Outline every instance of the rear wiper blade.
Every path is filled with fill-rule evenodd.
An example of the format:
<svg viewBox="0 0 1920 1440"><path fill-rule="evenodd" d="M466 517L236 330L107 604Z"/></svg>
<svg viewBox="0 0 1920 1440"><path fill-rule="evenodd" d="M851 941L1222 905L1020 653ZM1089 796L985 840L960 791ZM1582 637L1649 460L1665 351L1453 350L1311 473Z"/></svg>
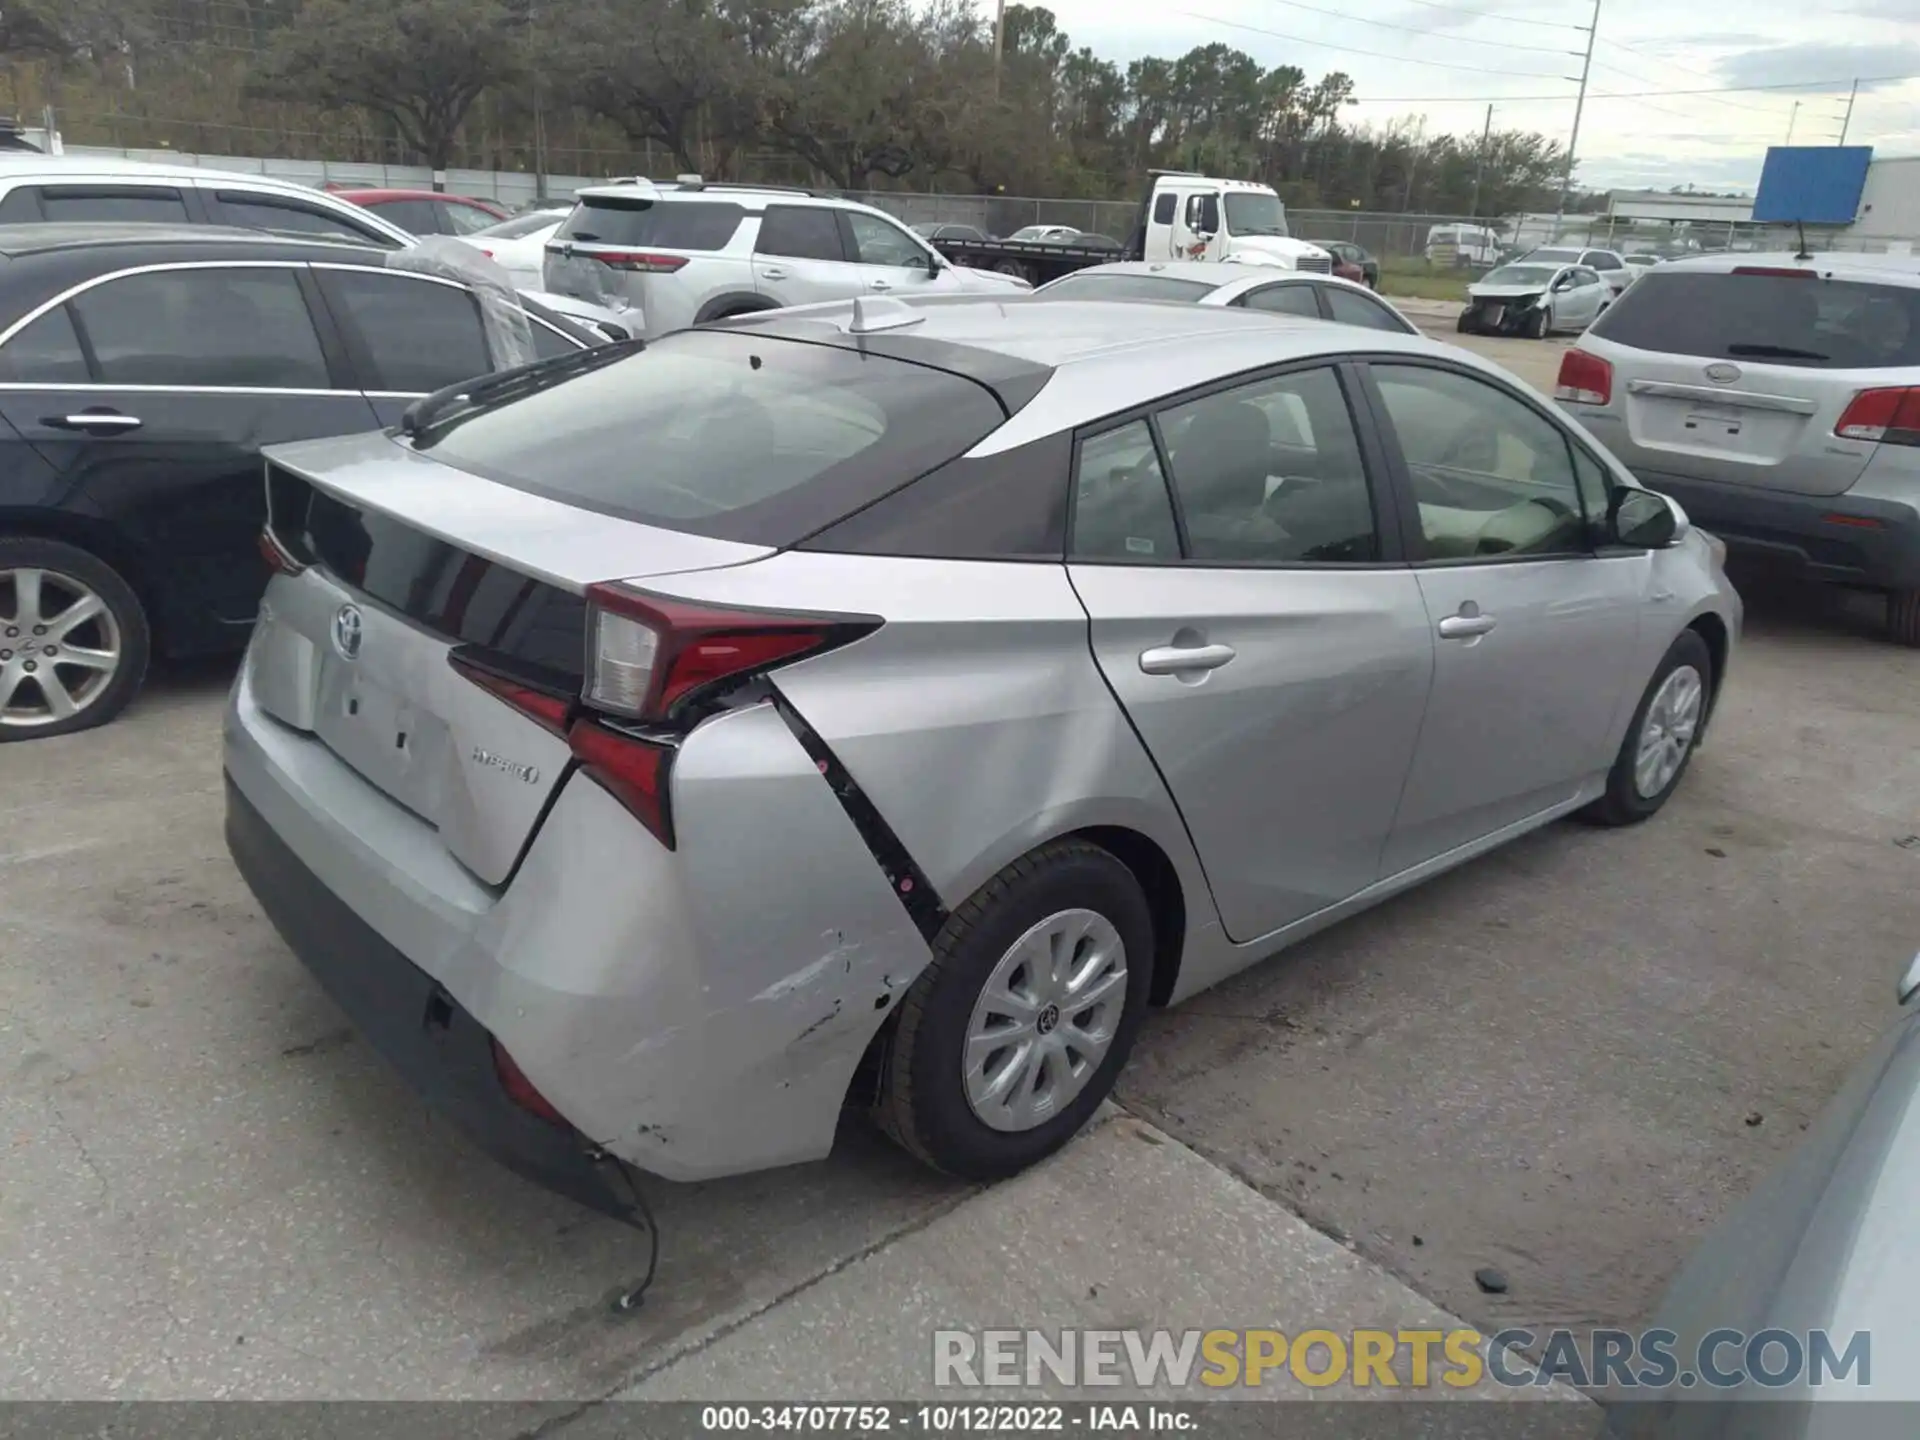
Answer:
<svg viewBox="0 0 1920 1440"><path fill-rule="evenodd" d="M1733 343L1725 347L1730 357L1798 359L1817 361L1824 361L1832 358L1827 354L1789 346L1783 346L1761 343Z"/></svg>
<svg viewBox="0 0 1920 1440"><path fill-rule="evenodd" d="M465 405L457 414L468 414L480 408L527 394L577 373L583 373L610 361L644 350L646 342L639 338L631 338L562 355L541 359L491 375L446 386L414 402L404 411L400 423L401 432L415 440L435 423L453 418L449 408L462 401Z"/></svg>

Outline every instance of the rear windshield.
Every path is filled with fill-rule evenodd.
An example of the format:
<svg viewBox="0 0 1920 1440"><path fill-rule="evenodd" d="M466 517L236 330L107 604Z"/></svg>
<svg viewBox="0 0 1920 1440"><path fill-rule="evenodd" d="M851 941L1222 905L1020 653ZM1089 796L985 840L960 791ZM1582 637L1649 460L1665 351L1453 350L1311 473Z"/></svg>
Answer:
<svg viewBox="0 0 1920 1440"><path fill-rule="evenodd" d="M1655 270L1644 273L1596 323L1592 333L1619 344L1663 353L1808 368L1866 369L1920 366L1920 289L1798 276Z"/></svg>
<svg viewBox="0 0 1920 1440"><path fill-rule="evenodd" d="M1153 300L1194 302L1211 292L1216 286L1206 282L1146 274L1110 274L1106 275L1073 275L1045 286L1039 293L1048 298L1080 300Z"/></svg>
<svg viewBox="0 0 1920 1440"><path fill-rule="evenodd" d="M583 198L556 232L555 240L681 250L708 251L726 247L746 212L737 204L720 201L677 201L662 203L644 197L591 196Z"/></svg>
<svg viewBox="0 0 1920 1440"><path fill-rule="evenodd" d="M434 458L505 484L601 513L725 539L775 546L791 545L960 455L1003 422L1003 410L988 389L951 373L850 350L719 330L674 333L641 351L515 399L432 426L417 445Z"/></svg>

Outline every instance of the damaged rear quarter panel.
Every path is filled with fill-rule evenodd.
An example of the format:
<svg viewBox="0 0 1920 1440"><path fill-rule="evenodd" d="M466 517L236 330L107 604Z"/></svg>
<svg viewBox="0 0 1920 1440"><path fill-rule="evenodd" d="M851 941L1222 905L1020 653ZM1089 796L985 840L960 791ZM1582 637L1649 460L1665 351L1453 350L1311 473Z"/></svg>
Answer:
<svg viewBox="0 0 1920 1440"><path fill-rule="evenodd" d="M486 930L491 962L476 968L463 1001L501 1040L534 1084L595 1142L642 1169L666 1178L692 1180L817 1158L828 1152L849 1080L869 1040L930 957L925 943L816 767L772 708L764 704L709 719L684 742L671 776L678 849L667 852L591 779L572 777Z"/></svg>

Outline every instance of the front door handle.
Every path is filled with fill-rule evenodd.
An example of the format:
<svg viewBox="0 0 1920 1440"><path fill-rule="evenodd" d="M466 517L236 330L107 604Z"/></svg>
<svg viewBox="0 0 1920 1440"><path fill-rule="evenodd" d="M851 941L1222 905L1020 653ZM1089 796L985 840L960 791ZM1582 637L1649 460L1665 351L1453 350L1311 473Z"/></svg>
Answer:
<svg viewBox="0 0 1920 1440"><path fill-rule="evenodd" d="M1151 675L1168 675L1217 669L1235 659L1236 651L1226 644L1207 644L1195 646L1170 646L1150 648L1140 653L1139 664L1142 671Z"/></svg>
<svg viewBox="0 0 1920 1440"><path fill-rule="evenodd" d="M126 432L139 428L143 423L141 419L111 411L102 410L84 412L63 416L42 416L40 423L51 428L92 433L102 435Z"/></svg>
<svg viewBox="0 0 1920 1440"><path fill-rule="evenodd" d="M783 280L788 278L788 271L777 267L763 267L760 272L762 277L769 280Z"/></svg>
<svg viewBox="0 0 1920 1440"><path fill-rule="evenodd" d="M1475 602L1469 601L1463 603L1458 613L1441 619L1438 625L1438 632L1442 638L1455 639L1472 639L1487 634L1495 628L1497 622L1493 616L1482 613Z"/></svg>
<svg viewBox="0 0 1920 1440"><path fill-rule="evenodd" d="M890 291L893 287L891 282L881 279L877 279L870 282L869 289L876 292L885 292Z"/></svg>

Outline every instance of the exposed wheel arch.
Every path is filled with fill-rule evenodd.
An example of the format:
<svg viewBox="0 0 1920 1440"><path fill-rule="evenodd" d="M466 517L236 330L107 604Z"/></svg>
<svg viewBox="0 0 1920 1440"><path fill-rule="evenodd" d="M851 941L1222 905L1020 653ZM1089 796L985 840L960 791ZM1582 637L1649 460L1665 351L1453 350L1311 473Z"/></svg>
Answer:
<svg viewBox="0 0 1920 1440"><path fill-rule="evenodd" d="M1707 612L1695 618L1687 627L1699 634L1707 646L1712 663L1707 706L1701 727L1702 738L1713 721L1726 669L1730 645L1730 637L1725 623L1718 614Z"/></svg>
<svg viewBox="0 0 1920 1440"><path fill-rule="evenodd" d="M764 296L752 291L724 293L713 297L701 306L695 317L694 324L705 324L739 315L760 312L779 308L777 304Z"/></svg>
<svg viewBox="0 0 1920 1440"><path fill-rule="evenodd" d="M1072 833L1109 851L1132 871L1148 899L1155 930L1153 977L1149 997L1152 1005L1165 1006L1177 983L1187 932L1187 905L1176 868L1161 846L1141 832L1118 826L1093 826Z"/></svg>

